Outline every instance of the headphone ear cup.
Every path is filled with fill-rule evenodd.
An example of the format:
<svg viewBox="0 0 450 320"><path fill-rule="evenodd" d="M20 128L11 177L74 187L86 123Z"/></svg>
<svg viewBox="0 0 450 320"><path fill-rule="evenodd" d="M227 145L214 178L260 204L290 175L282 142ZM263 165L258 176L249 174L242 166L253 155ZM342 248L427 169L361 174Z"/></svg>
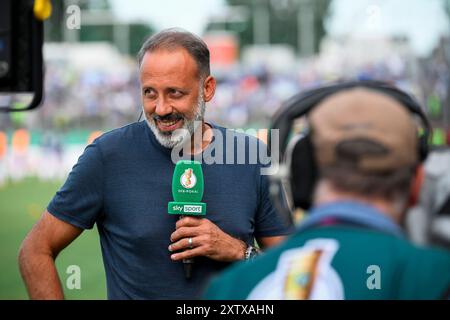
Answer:
<svg viewBox="0 0 450 320"><path fill-rule="evenodd" d="M294 207L298 207L307 210L311 207L314 188L317 180L318 173L314 155L314 151L310 136L308 134L297 140L292 150L290 168L291 175L290 176L290 183Z"/></svg>
<svg viewBox="0 0 450 320"><path fill-rule="evenodd" d="M425 161L427 157L429 152L428 137L427 135L422 135L419 139L418 143L419 153L419 158L421 162L423 162Z"/></svg>

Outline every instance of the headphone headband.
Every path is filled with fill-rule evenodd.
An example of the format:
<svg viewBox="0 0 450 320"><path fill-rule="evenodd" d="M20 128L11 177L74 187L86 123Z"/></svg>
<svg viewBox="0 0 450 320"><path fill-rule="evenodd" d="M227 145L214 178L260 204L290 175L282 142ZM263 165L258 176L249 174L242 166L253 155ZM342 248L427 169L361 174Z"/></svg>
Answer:
<svg viewBox="0 0 450 320"><path fill-rule="evenodd" d="M403 91L384 82L376 81L351 81L314 89L298 94L287 100L279 110L275 113L273 117L271 129L278 129L280 140L280 155L283 156L286 151L289 136L294 120L301 117L307 113L324 99L333 94L341 91L358 87L366 88L382 92L395 99L407 108L412 113L419 117L423 125L423 139L428 143L432 131L431 126L427 117L422 110L419 104L414 98ZM270 150L272 145L269 135L268 145ZM421 155L421 161L427 155Z"/></svg>
<svg viewBox="0 0 450 320"><path fill-rule="evenodd" d="M282 174L271 176L271 195L278 210L287 217L291 216L286 207L280 203L280 190L288 190L287 199L291 196L292 204L290 210L297 206L306 209L311 205L312 195L317 177L317 168L314 155L314 147L309 134L305 134L301 139L297 139L294 143L288 143L293 124L296 119L306 115L324 99L338 92L359 87L373 90L385 94L398 102L420 119L423 131L418 138L418 148L419 160L423 162L428 154L428 143L431 132L431 126L419 103L411 96L405 92L387 83L376 81L351 81L314 89L298 94L287 100L273 117L271 129L279 129L279 155L281 162ZM268 146L272 154L278 154L271 151L272 146L271 135L269 135Z"/></svg>

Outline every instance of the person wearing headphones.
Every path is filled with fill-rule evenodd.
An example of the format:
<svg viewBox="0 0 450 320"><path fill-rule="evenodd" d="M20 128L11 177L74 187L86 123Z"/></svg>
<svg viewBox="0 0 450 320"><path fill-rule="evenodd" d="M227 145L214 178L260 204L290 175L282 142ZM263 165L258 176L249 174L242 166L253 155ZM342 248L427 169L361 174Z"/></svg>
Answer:
<svg viewBox="0 0 450 320"><path fill-rule="evenodd" d="M429 132L428 122L419 107L411 106L414 100L403 92L387 85L376 83L350 83L316 90L302 95L299 101L295 101L276 116L274 128L279 128L287 142L287 129L280 124L280 119L290 117L288 124L292 125L294 116L307 115L310 132L284 153L290 166L290 195L296 207L300 204L305 187L300 184L310 184L311 209L296 231L287 241L250 262L234 265L212 280L203 297L207 299L299 299L440 299L449 297L450 279L450 253L442 249L418 247L407 239L403 230L407 209L416 201L421 181L422 162L426 156L427 139ZM420 116L424 125L425 140L419 137L419 129L414 116ZM314 183L304 181L312 171L317 172ZM311 104L299 113L298 104ZM313 165L308 169L308 160Z"/></svg>

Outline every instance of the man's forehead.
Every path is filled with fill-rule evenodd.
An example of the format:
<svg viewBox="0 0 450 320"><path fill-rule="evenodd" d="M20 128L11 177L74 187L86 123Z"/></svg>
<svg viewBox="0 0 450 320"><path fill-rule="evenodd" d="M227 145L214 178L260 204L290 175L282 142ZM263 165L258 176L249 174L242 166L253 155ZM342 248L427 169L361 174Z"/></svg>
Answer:
<svg viewBox="0 0 450 320"><path fill-rule="evenodd" d="M197 65L195 61L188 51L182 47L176 47L174 48L165 48L157 49L152 51L148 51L144 54L141 65L141 70L154 67L161 68L194 68L197 73Z"/></svg>
<svg viewBox="0 0 450 320"><path fill-rule="evenodd" d="M186 86L186 84L198 79L199 77L198 66L196 62L186 49L181 47L166 49L163 48L151 51L147 51L143 58L140 70L140 77L142 84L151 82L153 87L155 85L155 81L161 84L169 82L171 86Z"/></svg>

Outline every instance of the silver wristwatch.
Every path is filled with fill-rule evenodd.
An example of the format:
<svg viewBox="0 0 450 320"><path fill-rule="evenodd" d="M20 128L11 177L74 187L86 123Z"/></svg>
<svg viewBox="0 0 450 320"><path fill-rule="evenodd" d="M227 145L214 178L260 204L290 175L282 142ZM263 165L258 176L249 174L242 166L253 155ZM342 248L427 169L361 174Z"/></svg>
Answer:
<svg viewBox="0 0 450 320"><path fill-rule="evenodd" d="M246 249L244 258L246 261L254 259L259 253L259 249L253 246L249 245L248 245Z"/></svg>

